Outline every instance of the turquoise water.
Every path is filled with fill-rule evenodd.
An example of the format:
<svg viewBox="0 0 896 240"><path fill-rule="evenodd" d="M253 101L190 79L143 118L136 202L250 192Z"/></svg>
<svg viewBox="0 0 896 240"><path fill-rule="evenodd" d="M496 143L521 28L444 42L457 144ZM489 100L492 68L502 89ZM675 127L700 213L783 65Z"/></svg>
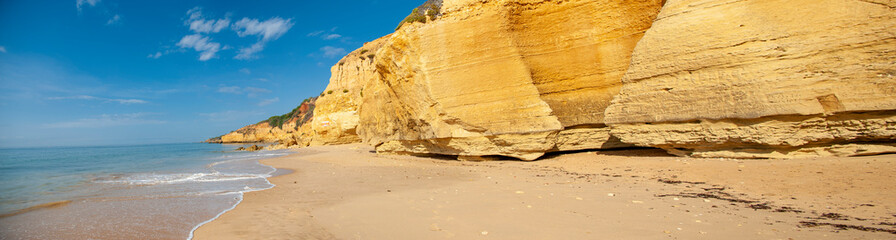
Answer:
<svg viewBox="0 0 896 240"><path fill-rule="evenodd" d="M0 239L51 239L55 238L78 239L187 239L194 228L236 205L241 199L244 192L267 189L273 186L265 179L275 173L275 169L259 164L258 159L286 155L286 151L233 152L240 145L226 145L194 143L132 146L0 149L0 216Z"/></svg>

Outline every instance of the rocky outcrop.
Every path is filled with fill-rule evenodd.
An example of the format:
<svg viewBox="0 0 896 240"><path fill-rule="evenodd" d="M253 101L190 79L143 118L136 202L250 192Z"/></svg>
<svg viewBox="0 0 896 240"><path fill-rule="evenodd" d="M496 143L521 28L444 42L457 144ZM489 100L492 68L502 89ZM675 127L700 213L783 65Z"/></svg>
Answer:
<svg viewBox="0 0 896 240"><path fill-rule="evenodd" d="M249 147L239 147L236 149L234 150L239 151L247 151L251 152L258 151L263 149L265 148L257 145L253 145Z"/></svg>
<svg viewBox="0 0 896 240"><path fill-rule="evenodd" d="M355 143L362 142L356 131L360 121L358 112L362 99L364 86L369 82L378 77L373 61L378 57L376 53L390 39L388 35L374 41L366 43L360 48L350 53L330 69L332 74L328 86L317 100L314 112L314 119L309 123L309 128L303 131L304 135L299 137L309 145L322 145Z"/></svg>
<svg viewBox="0 0 896 240"><path fill-rule="evenodd" d="M636 47L620 93L606 110L606 123L612 126L611 134L626 142L641 146L660 147L680 155L704 157L771 157L782 158L806 155L851 155L893 152L896 147L896 42L896 4L892 1L820 0L753 0L739 1L705 0L700 1L668 0L659 16Z"/></svg>
<svg viewBox="0 0 896 240"><path fill-rule="evenodd" d="M892 1L864 0L601 0L428 0L401 23L395 33L365 44L332 66L330 84L304 115L313 112L313 118L291 119L279 128L279 120L264 121L210 141L229 142L284 141L301 146L367 142L380 153L457 155L459 159L481 160L503 155L531 161L548 152L638 146L663 148L674 154L699 157L774 158L827 155L846 156L896 152L896 30L896 4Z"/></svg>
<svg viewBox="0 0 896 240"><path fill-rule="evenodd" d="M383 153L440 154L465 156L502 155L528 160L536 159L546 152L626 146L612 138L604 123L603 111L618 92L634 46L651 24L662 4L662 0L618 1L444 1L438 20L403 25L377 53L375 65L379 77L365 85L358 132L364 141L376 146L377 151Z"/></svg>
<svg viewBox="0 0 896 240"><path fill-rule="evenodd" d="M296 145L303 141L301 137L301 127L312 120L315 107L316 98L308 98L289 113L279 116L274 116L258 123L246 126L219 137L213 138L205 141L212 143L247 143L270 142L278 142L287 146Z"/></svg>

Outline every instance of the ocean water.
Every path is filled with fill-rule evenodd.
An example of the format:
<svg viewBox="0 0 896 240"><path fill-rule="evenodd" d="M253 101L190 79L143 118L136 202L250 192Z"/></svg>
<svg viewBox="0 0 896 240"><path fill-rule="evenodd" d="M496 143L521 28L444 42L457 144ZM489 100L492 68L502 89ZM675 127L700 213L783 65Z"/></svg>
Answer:
<svg viewBox="0 0 896 240"><path fill-rule="evenodd" d="M234 152L233 149L244 145L228 145L194 143L128 146L0 149L0 239L187 239L198 226L215 218L241 201L243 193L274 187L266 178L276 174L276 169L258 163L258 159L287 155L287 151Z"/></svg>

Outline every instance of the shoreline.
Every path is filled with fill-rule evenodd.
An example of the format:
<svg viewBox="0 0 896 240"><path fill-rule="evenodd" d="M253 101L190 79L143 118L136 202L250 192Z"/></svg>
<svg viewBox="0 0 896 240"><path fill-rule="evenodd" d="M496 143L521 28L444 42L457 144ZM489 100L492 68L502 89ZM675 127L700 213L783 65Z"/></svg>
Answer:
<svg viewBox="0 0 896 240"><path fill-rule="evenodd" d="M293 169L292 173L268 178L275 188L245 193L235 207L193 230L194 239L297 238L312 239L357 238L427 239L436 238L608 238L730 238L739 239L770 238L816 238L828 236L874 239L892 238L896 231L896 203L890 202L896 195L891 176L896 173L896 154L848 158L821 158L797 160L748 160L680 158L649 149L583 152L549 156L536 162L503 161L472 162L405 156L381 156L370 152L368 145L349 145L302 148L287 156L259 160L261 164L280 169Z"/></svg>
<svg viewBox="0 0 896 240"><path fill-rule="evenodd" d="M189 232L187 240L192 240L194 237L194 232L199 228L204 225L209 223L219 218L224 214L236 208L239 204L243 202L245 195L245 193L268 190L277 186L268 179L270 178L291 173L294 171L287 169L282 169L269 165L267 165L261 162L261 161L269 158L263 158L255 161L260 165L269 167L274 170L267 174L271 176L263 178L270 185L270 187L262 189L256 189L245 191L239 191L239 199L231 207L226 209L222 211L212 218L202 222L193 227ZM299 153L293 152L283 156L276 156L270 158L276 158L287 157ZM276 174L282 170L286 170L286 172L281 174Z"/></svg>

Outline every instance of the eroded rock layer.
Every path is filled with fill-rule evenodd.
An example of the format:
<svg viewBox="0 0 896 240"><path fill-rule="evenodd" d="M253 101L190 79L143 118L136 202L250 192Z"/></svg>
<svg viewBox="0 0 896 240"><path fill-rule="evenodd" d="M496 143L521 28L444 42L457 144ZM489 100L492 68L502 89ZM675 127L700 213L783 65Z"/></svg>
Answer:
<svg viewBox="0 0 896 240"><path fill-rule="evenodd" d="M662 147L676 154L707 157L790 157L804 155L855 155L894 151L896 104L896 1L818 0L668 0L651 28L637 44L620 93L606 110L606 123L612 127L611 134L625 142L643 146Z"/></svg>
<svg viewBox="0 0 896 240"><path fill-rule="evenodd" d="M305 100L297 107L293 111L282 116L275 116L255 124L249 125L221 136L207 140L206 142L217 143L251 143L278 142L286 146L296 145L301 143L300 130L305 123L310 122L313 118L313 113L316 98L310 98Z"/></svg>
<svg viewBox="0 0 896 240"><path fill-rule="evenodd" d="M551 151L571 150L625 146L610 136L604 124L603 113L613 96L617 94L633 48L660 9L662 0L620 1L534 1L459 1L444 1L439 19L425 23L407 24L400 28L376 54L375 67L379 77L364 86L358 133L364 141L376 146L380 152L459 155L466 156L501 155L531 160Z"/></svg>
<svg viewBox="0 0 896 240"><path fill-rule="evenodd" d="M321 145L354 143L362 142L355 130L359 124L358 108L361 103L363 95L362 91L364 86L375 78L379 77L374 66L374 61L377 57L377 51L390 39L388 35L374 41L366 43L363 47L351 52L331 68L331 78L327 87L318 99L314 113L315 118L311 122L308 129L302 132L307 145Z"/></svg>

